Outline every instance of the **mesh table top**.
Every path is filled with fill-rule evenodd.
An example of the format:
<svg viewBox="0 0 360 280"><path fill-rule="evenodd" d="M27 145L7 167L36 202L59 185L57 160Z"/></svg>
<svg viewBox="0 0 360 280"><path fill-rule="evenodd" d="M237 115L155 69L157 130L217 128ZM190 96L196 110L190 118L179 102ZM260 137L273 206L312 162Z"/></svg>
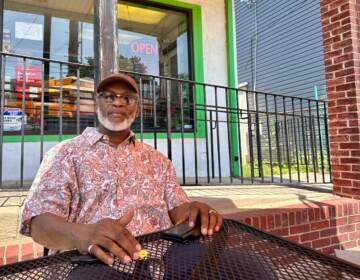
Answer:
<svg viewBox="0 0 360 280"><path fill-rule="evenodd" d="M344 261L330 257L263 232L232 220L225 220L221 232L210 237L201 238L188 244L180 244L160 239L160 234L156 233L139 237L138 239L150 255L143 260L133 261L126 265L122 264L116 259L114 265L110 267L101 263L89 264L75 264L70 262L71 258L78 255L77 251L71 251L30 261L21 262L0 267L0 280L11 279L94 279L98 280L125 279L360 279L360 268Z"/></svg>

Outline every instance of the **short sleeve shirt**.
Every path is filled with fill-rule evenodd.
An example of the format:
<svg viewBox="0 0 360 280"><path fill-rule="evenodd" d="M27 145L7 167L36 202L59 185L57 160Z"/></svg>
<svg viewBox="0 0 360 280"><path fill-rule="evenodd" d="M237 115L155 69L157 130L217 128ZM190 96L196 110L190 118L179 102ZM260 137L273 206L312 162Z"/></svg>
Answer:
<svg viewBox="0 0 360 280"><path fill-rule="evenodd" d="M46 154L37 174L23 208L20 233L30 236L30 222L32 218L43 213L51 213L62 217L68 222L91 224L105 218L119 219L130 208L134 208L135 212L134 217L127 227L134 236L166 229L172 226L168 211L190 200L176 181L176 176L174 168L170 160L149 145L136 140L133 131L125 141L116 147L111 144L107 136L102 134L95 128L87 128L80 136L60 143L55 146Z"/></svg>

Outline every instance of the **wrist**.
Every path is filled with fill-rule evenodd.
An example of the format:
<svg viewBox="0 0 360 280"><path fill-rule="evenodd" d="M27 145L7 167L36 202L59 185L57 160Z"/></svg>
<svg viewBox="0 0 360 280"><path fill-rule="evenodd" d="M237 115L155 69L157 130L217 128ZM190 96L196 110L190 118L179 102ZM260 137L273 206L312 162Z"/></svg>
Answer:
<svg viewBox="0 0 360 280"><path fill-rule="evenodd" d="M70 226L69 231L70 241L72 248L75 248L81 252L87 252L87 248L90 244L90 240L89 240L91 225L85 224L81 224L72 223Z"/></svg>

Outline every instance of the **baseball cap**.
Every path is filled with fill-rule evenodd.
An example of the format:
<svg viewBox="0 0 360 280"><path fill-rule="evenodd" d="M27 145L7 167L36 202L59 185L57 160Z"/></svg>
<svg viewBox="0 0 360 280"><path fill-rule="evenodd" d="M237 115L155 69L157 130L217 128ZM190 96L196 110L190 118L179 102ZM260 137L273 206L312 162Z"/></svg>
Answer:
<svg viewBox="0 0 360 280"><path fill-rule="evenodd" d="M102 80L100 82L97 87L96 93L97 92L98 93L102 91L107 85L114 83L124 83L128 85L138 94L139 94L139 90L136 82L131 76L119 73L115 73L117 74L112 74L106 77Z"/></svg>

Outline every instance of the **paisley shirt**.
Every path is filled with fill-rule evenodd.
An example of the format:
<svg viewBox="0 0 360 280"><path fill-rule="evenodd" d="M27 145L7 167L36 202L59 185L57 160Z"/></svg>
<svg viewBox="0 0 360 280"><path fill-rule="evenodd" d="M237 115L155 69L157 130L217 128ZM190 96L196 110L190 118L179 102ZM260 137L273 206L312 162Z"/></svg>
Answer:
<svg viewBox="0 0 360 280"><path fill-rule="evenodd" d="M80 136L60 143L55 146L46 154L37 174L23 208L20 233L30 236L30 223L32 218L43 213L51 213L64 218L69 222L91 224L105 218L119 219L130 208L135 208L135 215L127 227L134 236L165 229L172 226L168 211L189 200L182 188L177 184L175 171L171 161L150 146L134 139L135 135L132 131L128 138L117 147L111 145L107 136L102 134L95 128L87 128Z"/></svg>

